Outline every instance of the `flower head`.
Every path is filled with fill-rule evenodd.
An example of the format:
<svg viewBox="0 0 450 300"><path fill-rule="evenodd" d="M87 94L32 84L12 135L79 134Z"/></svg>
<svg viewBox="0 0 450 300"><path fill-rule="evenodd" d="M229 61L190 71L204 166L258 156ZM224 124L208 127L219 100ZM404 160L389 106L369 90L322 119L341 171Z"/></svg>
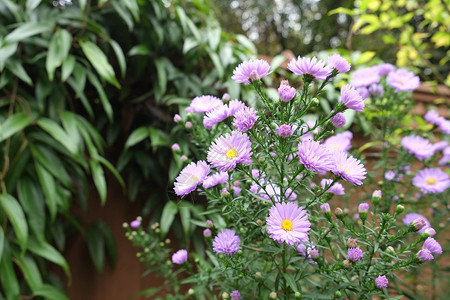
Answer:
<svg viewBox="0 0 450 300"><path fill-rule="evenodd" d="M353 78L352 83L355 88L363 87L367 87L380 81L380 78L377 69L373 67L372 67L367 68L358 70L353 73Z"/></svg>
<svg viewBox="0 0 450 300"><path fill-rule="evenodd" d="M424 116L424 118L426 121L435 125L440 125L445 119L439 115L437 111L433 110L429 110Z"/></svg>
<svg viewBox="0 0 450 300"><path fill-rule="evenodd" d="M412 181L413 185L419 188L424 193L431 193L435 194L443 192L450 187L450 178L448 174L438 168L428 168L419 171L413 178Z"/></svg>
<svg viewBox="0 0 450 300"><path fill-rule="evenodd" d="M210 237L212 233L210 229L208 228L207 228L203 230L203 236L206 238Z"/></svg>
<svg viewBox="0 0 450 300"><path fill-rule="evenodd" d="M427 262L433 260L434 258L430 250L426 249L423 249L419 251L418 252L416 255L418 259L422 262Z"/></svg>
<svg viewBox="0 0 450 300"><path fill-rule="evenodd" d="M241 298L240 292L238 290L234 290L233 293L232 291L230 295L231 299L232 300L240 300Z"/></svg>
<svg viewBox="0 0 450 300"><path fill-rule="evenodd" d="M204 113L209 112L223 105L223 101L218 98L214 96L208 95L202 95L204 96L199 96L194 98L191 103L189 107L192 112L200 113Z"/></svg>
<svg viewBox="0 0 450 300"><path fill-rule="evenodd" d="M350 63L344 58L338 54L333 54L328 57L328 66L333 69L337 71L339 73L345 73L349 71L351 67Z"/></svg>
<svg viewBox="0 0 450 300"><path fill-rule="evenodd" d="M221 184L227 181L228 179L228 173L226 172L219 172L209 176L204 180L203 185L204 188L208 189L219 184Z"/></svg>
<svg viewBox="0 0 450 300"><path fill-rule="evenodd" d="M333 186L328 187L327 191L336 195L344 195L345 193L344 187L340 183L336 182L332 185ZM321 186L325 191L325 188L333 183L333 180L331 179L322 179L321 182Z"/></svg>
<svg viewBox="0 0 450 300"><path fill-rule="evenodd" d="M256 112L253 108L248 107L244 107L236 112L234 115L233 127L234 126L240 131L244 132L250 130L258 119Z"/></svg>
<svg viewBox="0 0 450 300"><path fill-rule="evenodd" d="M381 276L381 275L379 276L375 279L376 285L379 289L383 289L387 288L389 282L386 276L385 275Z"/></svg>
<svg viewBox="0 0 450 300"><path fill-rule="evenodd" d="M308 234L311 225L306 214L306 211L295 203L290 202L288 203L278 203L271 207L269 211L269 215L266 219L267 225L267 231L270 235L271 238L280 243L285 242L289 245L293 245L302 241L308 241Z"/></svg>
<svg viewBox="0 0 450 300"><path fill-rule="evenodd" d="M324 212L330 212L330 207L329 203L325 203L321 205L320 208L322 211L322 212L326 213Z"/></svg>
<svg viewBox="0 0 450 300"><path fill-rule="evenodd" d="M368 212L368 211L370 207L368 203L360 203L358 209L359 213L364 212Z"/></svg>
<svg viewBox="0 0 450 300"><path fill-rule="evenodd" d="M331 154L329 150L323 145L318 142L311 140L306 140L299 143L298 148L299 152L298 153L300 163L304 165L306 169L319 173L324 173L331 170L333 166L333 162Z"/></svg>
<svg viewBox="0 0 450 300"><path fill-rule="evenodd" d="M408 226L415 220L420 218L424 220L425 222L425 226L421 228L421 229L416 232L421 233L425 230L425 229L431 227L431 225L429 221L423 216L417 213L410 213L406 214L402 221L403 221L404 224Z"/></svg>
<svg viewBox="0 0 450 300"><path fill-rule="evenodd" d="M141 224L141 220L135 219L137 220L133 220L130 224L131 228L136 228L140 226Z"/></svg>
<svg viewBox="0 0 450 300"><path fill-rule="evenodd" d="M345 131L343 132L330 137L325 140L324 144L329 150L334 152L337 151L342 152L340 151L345 151L345 152L351 149L352 145L351 146L351 141L353 137L353 134L349 131Z"/></svg>
<svg viewBox="0 0 450 300"><path fill-rule="evenodd" d="M384 89L382 85L376 84L372 84L367 90L370 95L374 97L380 97L384 95Z"/></svg>
<svg viewBox="0 0 450 300"><path fill-rule="evenodd" d="M423 245L424 250L425 249L427 249L433 254L442 254L442 248L440 244L433 238L432 237L428 237L425 241Z"/></svg>
<svg viewBox="0 0 450 300"><path fill-rule="evenodd" d="M302 58L299 56L296 61L295 58L290 61L288 65L288 69L294 73L298 75L306 75L319 80L324 80L331 74L331 70L327 67L325 67L325 63L319 59L318 61L316 57L310 58Z"/></svg>
<svg viewBox="0 0 450 300"><path fill-rule="evenodd" d="M208 151L207 159L211 164L214 167L223 172L229 171L235 168L238 163L246 165L251 163L251 158L252 154L251 149L251 143L247 135L238 131L234 131L230 134L228 133L218 138L213 142Z"/></svg>
<svg viewBox="0 0 450 300"><path fill-rule="evenodd" d="M413 72L408 71L404 69L398 69L398 70L390 72L387 76L387 84L392 87L396 89L397 93L399 91L411 91L417 88L420 84L420 80L418 76L415 76Z"/></svg>
<svg viewBox="0 0 450 300"><path fill-rule="evenodd" d="M240 83L250 84L250 80L260 79L270 74L269 70L270 66L268 62L264 60L260 59L245 61L240 64L233 70L233 74L232 78L235 82Z"/></svg>
<svg viewBox="0 0 450 300"><path fill-rule="evenodd" d="M391 72L395 69L395 66L389 63L383 63L372 67L375 68L379 76L385 75Z"/></svg>
<svg viewBox="0 0 450 300"><path fill-rule="evenodd" d="M364 100L359 93L348 84L347 85L343 85L341 89L341 94L339 98L339 102L341 102L348 108L353 110L362 112L365 106L364 101Z"/></svg>
<svg viewBox="0 0 450 300"><path fill-rule="evenodd" d="M403 137L401 143L404 148L410 153L416 156L418 160L422 160L426 159L430 157L434 154L434 150L433 146L429 141L428 139L423 138L419 136L412 135L410 136Z"/></svg>
<svg viewBox="0 0 450 300"><path fill-rule="evenodd" d="M203 183L207 176L210 172L210 168L205 161L200 161L196 163L193 162L188 165L181 171L174 184L174 189L175 193L179 196L184 196L190 193L196 189L199 184Z"/></svg>
<svg viewBox="0 0 450 300"><path fill-rule="evenodd" d="M287 80L283 80L281 83L279 88L278 89L278 93L281 101L286 102L288 102L293 99L296 93L296 89L293 87L289 86L289 84Z"/></svg>
<svg viewBox="0 0 450 300"><path fill-rule="evenodd" d="M213 242L213 251L217 253L224 253L228 255L231 255L235 253L242 248L239 244L241 243L240 238L236 235L234 230L226 229L225 229L216 236Z"/></svg>
<svg viewBox="0 0 450 300"><path fill-rule="evenodd" d="M177 264L182 264L187 261L188 255L188 254L187 250L183 249L181 249L172 255L172 263Z"/></svg>
<svg viewBox="0 0 450 300"><path fill-rule="evenodd" d="M312 259L311 254L312 251L316 249L316 248L313 244L308 241L301 241L297 246L297 250L302 256L308 258L306 259L310 260Z"/></svg>
<svg viewBox="0 0 450 300"><path fill-rule="evenodd" d="M443 151L443 156L439 161L438 163L441 165L445 165L449 163L450 161L450 146L447 146Z"/></svg>
<svg viewBox="0 0 450 300"><path fill-rule="evenodd" d="M347 255L349 260L353 262L357 262L358 261L362 258L363 254L363 251L358 247L354 248L348 248L348 252Z"/></svg>
<svg viewBox="0 0 450 300"><path fill-rule="evenodd" d="M332 170L333 173L340 176L345 180L349 181L354 185L362 185L362 180L366 178L366 170L359 160L350 155L345 152L336 152L333 157L334 159L334 167Z"/></svg>
<svg viewBox="0 0 450 300"><path fill-rule="evenodd" d="M345 125L346 123L346 119L343 113L337 113L337 114L333 116L330 120L333 125L337 128L339 128Z"/></svg>
<svg viewBox="0 0 450 300"><path fill-rule="evenodd" d="M287 124L281 124L276 130L276 134L282 137L283 138L285 138L289 137L292 133L291 126Z"/></svg>

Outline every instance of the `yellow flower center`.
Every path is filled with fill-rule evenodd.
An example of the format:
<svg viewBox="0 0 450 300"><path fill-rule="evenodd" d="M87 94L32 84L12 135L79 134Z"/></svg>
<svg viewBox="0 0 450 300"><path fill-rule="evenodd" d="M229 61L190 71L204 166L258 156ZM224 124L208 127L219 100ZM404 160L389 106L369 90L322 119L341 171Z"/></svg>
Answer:
<svg viewBox="0 0 450 300"><path fill-rule="evenodd" d="M426 180L427 184L432 185L436 184L436 179L434 178L429 178Z"/></svg>
<svg viewBox="0 0 450 300"><path fill-rule="evenodd" d="M349 169L345 169L345 172L348 173Z"/></svg>
<svg viewBox="0 0 450 300"><path fill-rule="evenodd" d="M197 181L198 181L198 178L194 176L193 178L192 176L192 180Z"/></svg>
<svg viewBox="0 0 450 300"><path fill-rule="evenodd" d="M229 149L226 153L226 155L228 159L232 159L236 157L237 157L237 151L234 149Z"/></svg>
<svg viewBox="0 0 450 300"><path fill-rule="evenodd" d="M334 145L334 148L337 149L339 148L339 145Z"/></svg>
<svg viewBox="0 0 450 300"><path fill-rule="evenodd" d="M293 229L293 225L291 220L283 220L282 224L281 225L282 229L286 231L292 231Z"/></svg>

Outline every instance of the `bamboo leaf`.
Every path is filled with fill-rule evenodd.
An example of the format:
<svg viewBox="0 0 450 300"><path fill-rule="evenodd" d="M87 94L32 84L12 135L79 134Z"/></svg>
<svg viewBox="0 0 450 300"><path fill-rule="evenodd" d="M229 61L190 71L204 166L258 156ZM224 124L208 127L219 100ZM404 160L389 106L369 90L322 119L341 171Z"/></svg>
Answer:
<svg viewBox="0 0 450 300"><path fill-rule="evenodd" d="M23 253L25 251L28 238L28 227L27 220L21 207L18 201L12 196L8 194L0 194L0 203L4 211L12 225L18 241L20 245Z"/></svg>
<svg viewBox="0 0 450 300"><path fill-rule="evenodd" d="M5 37L5 41L10 43L15 42L21 42L32 36L49 31L53 28L52 27L51 24L28 22L18 27L10 33Z"/></svg>
<svg viewBox="0 0 450 300"><path fill-rule="evenodd" d="M22 113L16 113L7 119L5 121L3 124L0 124L0 142L5 140L27 126L31 123L31 121L27 116Z"/></svg>
<svg viewBox="0 0 450 300"><path fill-rule="evenodd" d="M48 51L46 59L46 69L48 73L49 80L52 81L54 77L54 72L57 67L61 66L68 55L71 47L72 40L72 36L67 30L63 29L59 29L53 36L50 42Z"/></svg>
<svg viewBox="0 0 450 300"><path fill-rule="evenodd" d="M61 291L55 287L47 284L43 284L33 292L35 296L40 296L50 300L69 300L69 298Z"/></svg>
<svg viewBox="0 0 450 300"><path fill-rule="evenodd" d="M59 124L52 120L47 118L40 118L36 123L56 140L66 147L72 154L77 154L78 150L78 147L76 143L64 130Z"/></svg>
<svg viewBox="0 0 450 300"><path fill-rule="evenodd" d="M178 211L178 208L175 202L171 201L167 202L163 210L161 218L161 234L163 237L168 233L169 229L172 224L175 217L175 215Z"/></svg>
<svg viewBox="0 0 450 300"><path fill-rule="evenodd" d="M71 275L68 263L67 262L60 252L57 251L54 247L47 243L38 243L32 239L30 239L28 245L28 249L32 252L62 267L68 277L70 283L71 277Z"/></svg>

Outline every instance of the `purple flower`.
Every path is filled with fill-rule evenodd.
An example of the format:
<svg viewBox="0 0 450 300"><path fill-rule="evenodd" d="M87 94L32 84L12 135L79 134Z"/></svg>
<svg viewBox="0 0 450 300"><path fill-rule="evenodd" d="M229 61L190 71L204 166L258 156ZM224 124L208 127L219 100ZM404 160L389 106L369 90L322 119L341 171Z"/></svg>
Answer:
<svg viewBox="0 0 450 300"><path fill-rule="evenodd" d="M370 94L367 88L365 87L357 87L356 90L362 98L362 99L366 99L370 97Z"/></svg>
<svg viewBox="0 0 450 300"><path fill-rule="evenodd" d="M173 118L173 120L175 123L179 123L181 120L181 116L179 114L175 114Z"/></svg>
<svg viewBox="0 0 450 300"><path fill-rule="evenodd" d="M278 89L278 93L281 101L286 102L288 102L293 99L296 93L296 89L290 86L287 80L283 80L281 83L279 88Z"/></svg>
<svg viewBox="0 0 450 300"><path fill-rule="evenodd" d="M369 86L368 90L367 88L369 94L374 97L380 97L384 95L384 89L382 85L374 84L370 86Z"/></svg>
<svg viewBox="0 0 450 300"><path fill-rule="evenodd" d="M363 255L363 251L358 247L354 248L349 248L348 251L347 256L350 261L355 262L359 261L362 257Z"/></svg>
<svg viewBox="0 0 450 300"><path fill-rule="evenodd" d="M269 70L270 66L268 62L260 59L245 61L240 64L233 70L233 74L232 78L235 82L240 83L250 84L250 80L254 80L262 78L270 74Z"/></svg>
<svg viewBox="0 0 450 300"><path fill-rule="evenodd" d="M384 174L385 179L390 181L394 179L397 175L397 173L393 172L395 171L390 170L388 171Z"/></svg>
<svg viewBox="0 0 450 300"><path fill-rule="evenodd" d="M438 168L428 168L420 171L416 174L412 180L413 185L419 188L424 193L431 193L435 194L443 192L450 187L450 180L449 175Z"/></svg>
<svg viewBox="0 0 450 300"><path fill-rule="evenodd" d="M207 228L203 230L203 236L206 238L210 237L212 233L210 229L208 228Z"/></svg>
<svg viewBox="0 0 450 300"><path fill-rule="evenodd" d="M396 89L396 92L401 91L411 91L419 87L420 83L420 80L418 76L415 76L413 72L408 71L404 69L398 69L398 70L390 72L387 76L387 84L392 87Z"/></svg>
<svg viewBox="0 0 450 300"><path fill-rule="evenodd" d="M353 110L362 112L365 106L364 101L359 93L348 84L347 85L343 85L341 89L341 94L339 98L339 102L341 102L348 108Z"/></svg>
<svg viewBox="0 0 450 300"><path fill-rule="evenodd" d="M245 104L238 100L232 100L229 104L225 105L223 105L211 111L206 113L203 120L204 127L207 129L211 129L214 125L222 121L231 116L232 116L238 111L244 108L245 108Z"/></svg>
<svg viewBox="0 0 450 300"><path fill-rule="evenodd" d="M337 182L327 189L327 191L336 195L344 195L345 193L344 187L339 183ZM322 179L321 182L321 186L324 191L325 189L325 188L331 184L332 184L333 180L331 179Z"/></svg>
<svg viewBox="0 0 450 300"><path fill-rule="evenodd" d="M239 244L241 243L240 238L236 235L234 230L226 229L220 233L216 236L213 242L213 251L217 253L224 253L228 255L231 255L235 253L242 248Z"/></svg>
<svg viewBox="0 0 450 300"><path fill-rule="evenodd" d="M188 165L181 171L174 184L174 190L177 195L182 197L190 193L196 189L199 184L203 183L207 176L210 172L210 168L205 161L200 161L196 164L193 162Z"/></svg>
<svg viewBox="0 0 450 300"><path fill-rule="evenodd" d="M346 119L343 113L338 113L332 117L330 121L336 128L339 128L345 125L346 123Z"/></svg>
<svg viewBox="0 0 450 300"><path fill-rule="evenodd" d="M428 139L423 138L419 136L412 135L410 136L403 137L401 143L404 148L410 153L416 156L418 160L422 160L426 159L430 157L434 154L434 150L433 146L429 141Z"/></svg>
<svg viewBox="0 0 450 300"><path fill-rule="evenodd" d="M251 143L247 135L238 131L234 131L230 134L228 133L218 138L213 142L208 151L207 159L211 164L214 167L223 172L233 170L239 162L246 165L251 163L251 158L252 154L251 149Z"/></svg>
<svg viewBox="0 0 450 300"><path fill-rule="evenodd" d="M441 165L445 165L449 163L450 161L450 146L447 146L443 151L443 157L439 160L439 164Z"/></svg>
<svg viewBox="0 0 450 300"><path fill-rule="evenodd" d="M442 133L447 134L447 135L450 134L450 121L444 119L439 125L439 129L440 129Z"/></svg>
<svg viewBox="0 0 450 300"><path fill-rule="evenodd" d="M180 147L178 143L174 143L176 144L173 144L171 148L172 148L173 151L177 151L180 150Z"/></svg>
<svg viewBox="0 0 450 300"><path fill-rule="evenodd" d="M283 124L276 129L276 134L282 137L282 138L286 138L290 136L292 134L291 130L291 126L286 124Z"/></svg>
<svg viewBox="0 0 450 300"><path fill-rule="evenodd" d="M375 69L376 69L379 76L385 75L391 72L395 69L395 66L389 63L385 63L378 65L372 67Z"/></svg>
<svg viewBox="0 0 450 300"><path fill-rule="evenodd" d="M201 113L209 112L223 105L223 103L219 98L209 95L202 95L204 96L199 96L194 98L191 103L189 107L192 112Z"/></svg>
<svg viewBox="0 0 450 300"><path fill-rule="evenodd" d="M341 176L345 180L349 181L354 185L362 185L362 180L366 178L366 170L359 160L350 155L350 156L345 152L337 152L333 155L334 161L334 167L332 171L335 174Z"/></svg>
<svg viewBox="0 0 450 300"><path fill-rule="evenodd" d="M130 224L130 225L132 228L136 228L140 226L141 225L141 221L136 219L137 220L132 221Z"/></svg>
<svg viewBox="0 0 450 300"><path fill-rule="evenodd" d="M287 203L278 203L271 207L269 211L269 216L265 218L268 225L266 229L272 239L280 243L285 242L289 245L294 245L302 241L308 241L308 234L311 225L306 214L306 211L295 203L291 202Z"/></svg>
<svg viewBox="0 0 450 300"><path fill-rule="evenodd" d="M235 100L231 100L227 106L228 108L228 115L229 117L234 116L237 112L246 107L246 105L242 102L236 99Z"/></svg>
<svg viewBox="0 0 450 300"><path fill-rule="evenodd" d="M339 73L345 73L349 71L351 67L350 63L344 58L338 54L333 54L328 57L328 66L335 70Z"/></svg>
<svg viewBox="0 0 450 300"><path fill-rule="evenodd" d="M353 78L352 83L355 88L364 87L369 87L370 85L378 83L380 80L377 69L373 67L369 67L371 68L367 68L355 71L353 74Z"/></svg>
<svg viewBox="0 0 450 300"><path fill-rule="evenodd" d="M330 137L325 140L324 144L329 150L334 152L337 151L342 152L340 151L345 151L345 152L351 149L351 141L353 137L353 135L350 131L346 131L341 133L340 133Z"/></svg>
<svg viewBox="0 0 450 300"><path fill-rule="evenodd" d="M232 291L230 295L231 299L232 300L240 300L241 298L240 292L238 290L234 290L233 293Z"/></svg>
<svg viewBox="0 0 450 300"><path fill-rule="evenodd" d="M312 259L311 254L312 251L316 249L316 247L308 241L301 241L297 246L297 250L302 256L308 258L306 259L310 260Z"/></svg>
<svg viewBox="0 0 450 300"><path fill-rule="evenodd" d="M368 212L368 211L370 207L368 203L360 203L358 208L358 212L360 213L364 212Z"/></svg>
<svg viewBox="0 0 450 300"><path fill-rule="evenodd" d="M440 125L445 119L439 115L437 111L433 110L429 110L424 116L424 118L426 121L435 125Z"/></svg>
<svg viewBox="0 0 450 300"><path fill-rule="evenodd" d="M302 58L298 55L297 61L295 58L290 61L288 65L288 69L294 73L298 75L306 75L314 78L320 80L324 80L331 74L331 70L327 67L325 67L325 63L319 59L318 61L316 57L310 58Z"/></svg>
<svg viewBox="0 0 450 300"><path fill-rule="evenodd" d="M434 238L428 237L425 241L423 245L424 250L425 249L428 249L431 253L435 255L438 254L438 255L442 254L442 248L441 246Z"/></svg>
<svg viewBox="0 0 450 300"><path fill-rule="evenodd" d="M426 249L423 249L419 251L418 250L417 257L421 262L427 262L433 260L434 258L430 250Z"/></svg>
<svg viewBox="0 0 450 300"><path fill-rule="evenodd" d="M204 188L208 189L219 184L221 184L227 181L228 179L228 173L226 172L219 172L209 176L204 180L203 185Z"/></svg>
<svg viewBox="0 0 450 300"><path fill-rule="evenodd" d="M442 141L432 144L434 152L440 151L444 149L448 146L448 142L446 141Z"/></svg>
<svg viewBox="0 0 450 300"><path fill-rule="evenodd" d="M333 160L330 152L326 146L322 145L318 142L311 140L306 140L299 143L298 148L299 152L298 153L300 163L304 165L306 169L319 173L324 173L331 170L333 166Z"/></svg>
<svg viewBox="0 0 450 300"><path fill-rule="evenodd" d="M254 109L248 107L244 107L235 113L234 118L233 126L234 126L240 131L244 132L250 130L253 126L257 120L258 118Z"/></svg>
<svg viewBox="0 0 450 300"><path fill-rule="evenodd" d="M375 279L376 285L379 289L383 289L387 288L387 287L389 283L389 282L386 276L382 275L384 276L379 276Z"/></svg>
<svg viewBox="0 0 450 300"><path fill-rule="evenodd" d="M276 202L281 202L281 190L279 186L270 181L260 180L259 183L253 182L249 190L253 193L262 198L268 201L272 199ZM284 195L288 200L292 201L296 199L297 197L296 193L293 192L291 188L287 188Z"/></svg>
<svg viewBox="0 0 450 300"><path fill-rule="evenodd" d="M172 263L177 264L182 264L187 261L188 255L188 254L187 250L183 249L179 249L176 253L173 254L172 259Z"/></svg>
<svg viewBox="0 0 450 300"><path fill-rule="evenodd" d="M325 203L321 205L320 208L322 211L322 212L326 213L324 212L330 212L330 207L329 203Z"/></svg>
<svg viewBox="0 0 450 300"><path fill-rule="evenodd" d="M406 214L402 221L403 221L404 224L408 226L415 220L420 218L424 220L425 222L425 226L421 228L421 229L416 232L421 233L426 229L430 227L431 227L430 222L423 216L417 213L409 213L407 214Z"/></svg>

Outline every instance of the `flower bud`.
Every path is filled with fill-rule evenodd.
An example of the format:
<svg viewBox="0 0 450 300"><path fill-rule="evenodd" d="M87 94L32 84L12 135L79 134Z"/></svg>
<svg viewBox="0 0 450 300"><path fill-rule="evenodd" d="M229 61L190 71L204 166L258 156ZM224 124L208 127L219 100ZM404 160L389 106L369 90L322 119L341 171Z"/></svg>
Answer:
<svg viewBox="0 0 450 300"><path fill-rule="evenodd" d="M380 190L375 190L372 195L372 201L374 205L378 205L381 199L382 195L382 191Z"/></svg>
<svg viewBox="0 0 450 300"><path fill-rule="evenodd" d="M416 218L415 220L410 223L409 227L409 231L412 232L416 232L423 228L425 225L426 227L426 221L422 218L418 217L420 218Z"/></svg>
<svg viewBox="0 0 450 300"><path fill-rule="evenodd" d="M396 206L395 213L397 215L402 213L405 209L406 208L402 205L400 204Z"/></svg>
<svg viewBox="0 0 450 300"><path fill-rule="evenodd" d="M416 255L416 259L417 259L421 262L427 262L433 260L434 258L430 251L431 250L425 249L421 249Z"/></svg>
<svg viewBox="0 0 450 300"><path fill-rule="evenodd" d="M188 291L188 295L194 295L195 292L191 287Z"/></svg>
<svg viewBox="0 0 450 300"><path fill-rule="evenodd" d="M281 83L280 87L278 89L278 93L281 101L284 102L288 102L294 98L296 91L296 89L292 87L289 86L289 82L287 80L283 80Z"/></svg>
<svg viewBox="0 0 450 300"><path fill-rule="evenodd" d="M297 293L296 291L294 295L295 299L302 299L302 294L301 293L297 291Z"/></svg>
<svg viewBox="0 0 450 300"><path fill-rule="evenodd" d="M426 234L427 236L428 237L433 236L437 233L436 232L433 228L429 227L430 228L426 228L423 232L422 234Z"/></svg>
<svg viewBox="0 0 450 300"><path fill-rule="evenodd" d="M187 123L186 121L185 128L187 129L191 129L193 125L189 120Z"/></svg>
<svg viewBox="0 0 450 300"><path fill-rule="evenodd" d="M313 260L317 260L318 259L320 255L318 250L317 249L313 249L310 251L310 255Z"/></svg>
<svg viewBox="0 0 450 300"><path fill-rule="evenodd" d="M175 123L179 123L181 119L181 116L179 114L175 114L173 118L173 120Z"/></svg>
<svg viewBox="0 0 450 300"><path fill-rule="evenodd" d="M344 219L345 215L344 211L340 208L338 208L340 207L336 208L334 212L336 217L342 221Z"/></svg>
<svg viewBox="0 0 450 300"><path fill-rule="evenodd" d="M320 103L319 99L317 98L312 98L311 101L312 104L317 105Z"/></svg>
<svg viewBox="0 0 450 300"><path fill-rule="evenodd" d="M345 125L346 124L346 120L344 114L342 113L338 113L332 117L330 121L335 126L333 127L339 128Z"/></svg>
<svg viewBox="0 0 450 300"><path fill-rule="evenodd" d="M352 262L349 260L347 259L343 261L343 264L344 268L349 269L352 267Z"/></svg>
<svg viewBox="0 0 450 300"><path fill-rule="evenodd" d="M334 298L339 298L343 295L342 294L339 290L337 291L335 291L334 296Z"/></svg>
<svg viewBox="0 0 450 300"><path fill-rule="evenodd" d="M389 255L394 255L396 254L394 248L391 246L390 246L386 248L386 253L391 254Z"/></svg>
<svg viewBox="0 0 450 300"><path fill-rule="evenodd" d="M229 296L229 294L225 292L223 292L222 295L222 299L230 299Z"/></svg>
<svg viewBox="0 0 450 300"><path fill-rule="evenodd" d="M258 225L262 226L263 225L263 221L259 219L256 221Z"/></svg>
<svg viewBox="0 0 450 300"><path fill-rule="evenodd" d="M272 299L276 299L277 297L277 293L276 292L272 292L269 294L269 298Z"/></svg>
<svg viewBox="0 0 450 300"><path fill-rule="evenodd" d="M224 93L224 96L223 94L222 99L227 101L230 100L230 95L228 93Z"/></svg>
<svg viewBox="0 0 450 300"><path fill-rule="evenodd" d="M131 228L136 228L140 226L141 225L141 221L140 221L136 219L137 220L135 220L130 223Z"/></svg>
<svg viewBox="0 0 450 300"><path fill-rule="evenodd" d="M207 238L211 237L211 233L212 235L210 228L209 230L208 228L204 230L203 233L204 237Z"/></svg>
<svg viewBox="0 0 450 300"><path fill-rule="evenodd" d="M359 203L358 211L360 219L364 222L367 218L369 208L369 204L367 203L361 203L360 205Z"/></svg>
<svg viewBox="0 0 450 300"><path fill-rule="evenodd" d="M173 151L178 152L180 149L180 147L178 143L174 143L176 144L173 144L171 148L172 148Z"/></svg>
<svg viewBox="0 0 450 300"><path fill-rule="evenodd" d="M188 159L186 155L182 155L180 158L181 162L184 162Z"/></svg>
<svg viewBox="0 0 450 300"><path fill-rule="evenodd" d="M355 248L357 247L357 243L355 239L351 238L350 237L347 241L347 247L350 248Z"/></svg>
<svg viewBox="0 0 450 300"><path fill-rule="evenodd" d="M206 224L207 229L208 228L212 228L213 226L213 222L212 221L208 219L205 224Z"/></svg>

